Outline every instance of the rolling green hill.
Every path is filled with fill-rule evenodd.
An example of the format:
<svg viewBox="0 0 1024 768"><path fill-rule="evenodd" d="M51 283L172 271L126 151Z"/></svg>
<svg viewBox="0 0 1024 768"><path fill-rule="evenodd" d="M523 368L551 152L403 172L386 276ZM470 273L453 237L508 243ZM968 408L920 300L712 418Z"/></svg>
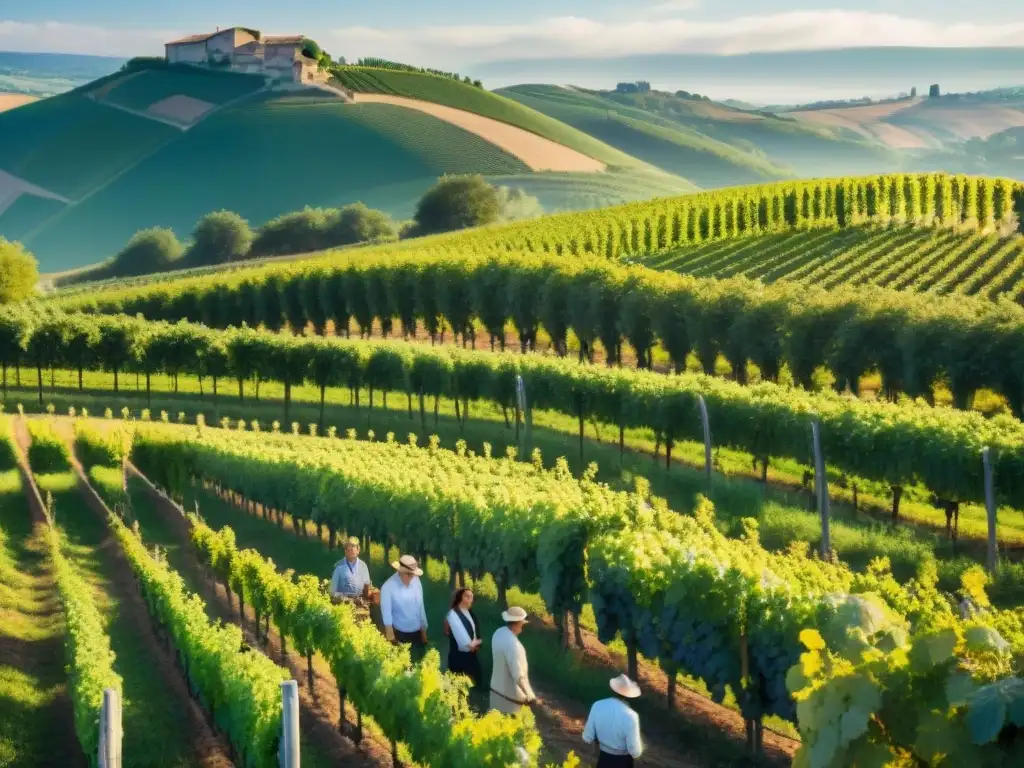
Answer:
<svg viewBox="0 0 1024 768"><path fill-rule="evenodd" d="M742 110L715 102L661 92L625 93L586 90L548 85L521 85L498 90L501 94L565 122L661 168L678 173L705 187L798 175L803 176L837 175L897 169L904 160L900 154L867 140L854 140L826 127L807 125L790 118Z"/></svg>
<svg viewBox="0 0 1024 768"><path fill-rule="evenodd" d="M360 67L340 67L333 71L335 79L345 87L356 92L389 94L428 101L475 113L510 124L544 137L601 161L613 168L636 168L643 165L637 159L562 122L514 100L459 81L423 73Z"/></svg>
<svg viewBox="0 0 1024 768"><path fill-rule="evenodd" d="M49 98L0 114L0 169L33 184L70 199L79 199L111 180L118 174L179 135L180 131L173 127L100 104L80 92Z"/></svg>
<svg viewBox="0 0 1024 768"><path fill-rule="evenodd" d="M0 236L20 240L38 257L43 273L63 272L110 258L138 229L167 226L186 239L199 217L217 208L237 211L257 226L276 216L308 206L337 206L360 201L403 219L410 216L420 195L443 174L480 173L538 196L547 211L596 207L694 190L693 183L658 170L556 120L478 88L437 76L387 72L378 75L389 91L455 106L519 126L607 163L608 173L534 173L522 160L479 135L420 111L392 104L350 104L323 90L264 92L261 77L162 66L110 76L73 92L0 114L0 171L70 200L68 206L22 193L6 209L0 204ZM150 107L177 94L219 105L192 124L184 117L180 126L145 116ZM0 187L0 202L12 196Z"/></svg>
<svg viewBox="0 0 1024 768"><path fill-rule="evenodd" d="M51 272L97 262L116 252L141 227L168 226L185 238L198 218L212 210L231 209L258 224L281 213L309 206L337 206L358 200L401 216L410 216L413 202L444 172L514 175L528 170L519 160L476 136L422 113L389 105L347 105L338 100L293 96L266 98L238 105L204 120L153 155L126 171L117 181L61 213L25 239L25 243ZM103 222L103 227L93 229L93 222Z"/></svg>

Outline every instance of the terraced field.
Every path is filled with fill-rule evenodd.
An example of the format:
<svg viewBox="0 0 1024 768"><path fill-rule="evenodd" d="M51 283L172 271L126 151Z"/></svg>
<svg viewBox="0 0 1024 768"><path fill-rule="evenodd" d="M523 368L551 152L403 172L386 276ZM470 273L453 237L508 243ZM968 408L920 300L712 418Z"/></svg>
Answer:
<svg viewBox="0 0 1024 768"><path fill-rule="evenodd" d="M774 234L751 238L720 241L696 247L687 247L647 258L641 262L650 267L698 276L719 278L743 276L768 282L784 280L834 287L845 285L872 285L902 290L958 293L995 298L1004 296L1019 300L1024 298L1024 239L1020 236L915 227L904 225L878 227L865 225L841 231L815 230Z"/></svg>

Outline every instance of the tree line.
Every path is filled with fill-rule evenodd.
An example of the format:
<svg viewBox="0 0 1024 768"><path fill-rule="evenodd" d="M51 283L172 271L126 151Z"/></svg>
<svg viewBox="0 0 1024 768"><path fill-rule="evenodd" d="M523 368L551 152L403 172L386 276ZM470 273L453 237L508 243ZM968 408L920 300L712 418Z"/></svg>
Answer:
<svg viewBox="0 0 1024 768"><path fill-rule="evenodd" d="M150 228L136 233L119 253L103 265L76 273L56 282L63 285L236 263L259 258L300 254L365 243L387 243L419 236L485 225L503 219L508 221L538 216L543 212L538 200L517 188L494 187L480 175L444 176L421 197L412 221L397 223L385 212L369 208L361 202L337 208L309 208L280 215L254 230L240 214L224 210L209 213L198 221L187 245L183 245L170 228ZM0 304L11 301L0 286ZM18 300L28 295L22 292Z"/></svg>
<svg viewBox="0 0 1024 768"><path fill-rule="evenodd" d="M322 427L326 389L336 387L349 388L354 406L386 404L389 394L404 395L409 417L426 430L428 400L432 399L436 419L439 397L454 400L457 421L464 426L473 402L493 402L508 412L516 409L516 376L524 377L532 407L559 412L578 419L581 455L586 421L617 426L621 450L626 428L651 428L659 437L668 463L677 441L705 439L696 401L703 396L710 414L715 444L746 452L761 466L764 479L772 456L810 462L809 423L819 421L827 463L850 476L883 482L892 487L895 517L903 487L920 483L946 501L978 501L984 499L981 450L987 444L994 453L996 488L1006 502L1024 509L1024 424L1010 417L985 418L973 412L933 408L919 402L869 403L831 393L813 393L766 383L751 387L699 374L672 375L588 365L552 356L505 354L389 342L303 337L244 328L221 331L185 322L169 324L128 317L7 310L0 313L0 359L5 397L11 367L17 383L22 366L36 369L40 405L43 401L44 371L60 367L77 371L81 388L85 369L112 372L115 392L124 373L145 376L147 397L153 374L170 375L176 392L179 375L187 374L209 380L214 401L224 380L236 383L239 402L245 402L247 384L273 381L284 385L284 423L288 423L293 389L306 383L319 389Z"/></svg>

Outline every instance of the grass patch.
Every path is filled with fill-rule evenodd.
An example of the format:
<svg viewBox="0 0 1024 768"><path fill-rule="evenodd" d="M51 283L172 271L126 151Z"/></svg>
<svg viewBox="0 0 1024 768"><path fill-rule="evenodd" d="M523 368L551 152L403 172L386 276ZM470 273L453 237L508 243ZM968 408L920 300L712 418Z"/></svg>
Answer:
<svg viewBox="0 0 1024 768"><path fill-rule="evenodd" d="M83 765L84 760L75 737L71 705L66 696L66 680L62 647L63 621L45 554L46 549L40 533L33 529L18 470L0 471L0 767Z"/></svg>

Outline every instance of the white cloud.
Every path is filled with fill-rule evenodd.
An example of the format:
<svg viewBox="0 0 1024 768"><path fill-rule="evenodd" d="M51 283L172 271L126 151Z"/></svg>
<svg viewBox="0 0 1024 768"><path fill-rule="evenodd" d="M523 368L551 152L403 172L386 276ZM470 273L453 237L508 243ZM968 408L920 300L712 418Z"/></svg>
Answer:
<svg viewBox="0 0 1024 768"><path fill-rule="evenodd" d="M640 14L647 17L658 18L677 15L687 11L691 11L701 6L700 0L663 0L660 2L656 2L648 8L641 10Z"/></svg>
<svg viewBox="0 0 1024 768"><path fill-rule="evenodd" d="M156 55L164 53L163 42L182 36L181 30L107 28L54 22L24 23L0 20L0 51L72 53L129 57L137 55Z"/></svg>
<svg viewBox="0 0 1024 768"><path fill-rule="evenodd" d="M571 16L553 17L516 25L459 25L412 28L346 27L314 31L315 36L328 51L354 59L360 56L376 55L445 68L506 59L614 57L639 54L690 53L736 54L750 52L873 46L987 47L1017 45L1024 34L1024 22L946 24L888 14L836 10L797 12L742 17L720 22L692 21L677 17L655 18L645 15L662 6L677 14L692 0L665 0L628 21L606 22ZM0 21L0 50L44 51L126 55L161 53L164 41L196 30L117 29L86 27L56 23L24 24Z"/></svg>

